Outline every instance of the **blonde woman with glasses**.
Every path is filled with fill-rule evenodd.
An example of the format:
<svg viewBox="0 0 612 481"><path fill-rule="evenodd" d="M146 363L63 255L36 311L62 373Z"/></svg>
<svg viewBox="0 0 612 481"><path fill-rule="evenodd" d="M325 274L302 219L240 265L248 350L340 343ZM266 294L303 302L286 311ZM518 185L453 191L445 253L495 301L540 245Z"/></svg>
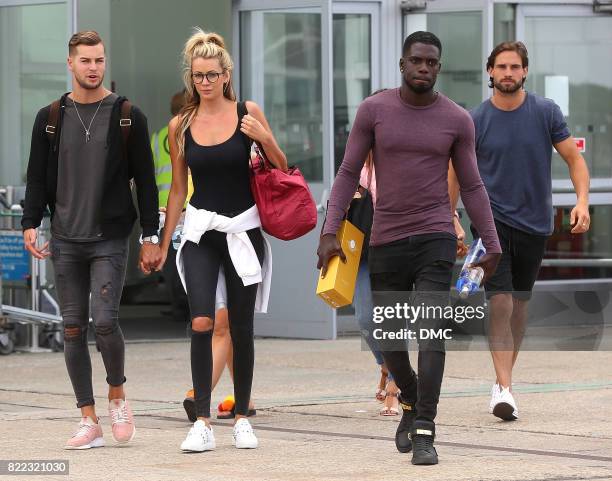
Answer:
<svg viewBox="0 0 612 481"><path fill-rule="evenodd" d="M266 312L271 278L271 253L269 245L262 234L259 216L250 188L249 175L250 142L258 142L273 165L283 170L287 169L286 157L277 144L263 112L255 102L237 102L232 85L233 62L220 35L205 32L198 28L185 44L183 55L186 104L169 125L169 143L172 166L172 183L167 207L166 228L162 242L163 263L187 194L187 169L191 169L194 191L187 207L181 245L177 253L177 266L188 297L192 321L191 364L197 419L181 446L182 451L199 452L215 449L215 439L210 423L211 381L213 364L211 343L214 324L216 291L220 267L224 269L230 330L234 354L233 362L234 370L235 420L233 432L234 445L238 448L257 448L258 441L246 416L251 393L254 359L253 321L254 311Z"/></svg>

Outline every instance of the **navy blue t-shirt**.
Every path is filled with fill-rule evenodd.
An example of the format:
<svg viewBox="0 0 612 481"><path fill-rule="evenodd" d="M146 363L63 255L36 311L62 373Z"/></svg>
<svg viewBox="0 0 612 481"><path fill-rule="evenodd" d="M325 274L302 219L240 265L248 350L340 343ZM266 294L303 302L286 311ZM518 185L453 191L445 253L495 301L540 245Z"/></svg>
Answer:
<svg viewBox="0 0 612 481"><path fill-rule="evenodd" d="M476 152L479 171L488 193L494 218L519 230L538 235L549 235L553 232L551 160L553 144L560 142L568 138L570 134L561 110L552 100L527 92L523 105L512 111L503 111L494 106L490 100L485 101L470 112L474 121L476 132Z"/></svg>

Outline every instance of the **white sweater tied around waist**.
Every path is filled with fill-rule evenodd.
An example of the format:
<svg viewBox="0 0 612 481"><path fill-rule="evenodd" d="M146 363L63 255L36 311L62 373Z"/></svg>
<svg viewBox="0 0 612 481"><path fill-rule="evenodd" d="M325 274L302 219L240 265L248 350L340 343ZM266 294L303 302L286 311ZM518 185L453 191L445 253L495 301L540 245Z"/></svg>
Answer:
<svg viewBox="0 0 612 481"><path fill-rule="evenodd" d="M256 296L255 311L266 313L269 299L272 269L272 260L271 247L268 241L264 236L265 256L261 266L256 252L247 234L248 230L261 227L261 223L256 205L235 217L231 218L203 209L197 209L188 203L186 212L181 241L176 258L177 269L183 286L186 290L182 250L186 242L190 241L199 244L202 235L209 230L215 230L225 233L230 256L233 265L244 286L259 283Z"/></svg>

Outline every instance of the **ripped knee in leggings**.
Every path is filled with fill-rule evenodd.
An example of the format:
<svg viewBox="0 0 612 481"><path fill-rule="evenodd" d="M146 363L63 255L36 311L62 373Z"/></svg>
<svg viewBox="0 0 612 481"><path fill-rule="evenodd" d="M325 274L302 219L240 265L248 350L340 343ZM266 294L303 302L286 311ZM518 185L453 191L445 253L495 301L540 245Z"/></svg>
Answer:
<svg viewBox="0 0 612 481"><path fill-rule="evenodd" d="M192 331L199 333L202 333L212 331L214 327L214 323L213 318L200 316L193 318L191 322L192 326Z"/></svg>

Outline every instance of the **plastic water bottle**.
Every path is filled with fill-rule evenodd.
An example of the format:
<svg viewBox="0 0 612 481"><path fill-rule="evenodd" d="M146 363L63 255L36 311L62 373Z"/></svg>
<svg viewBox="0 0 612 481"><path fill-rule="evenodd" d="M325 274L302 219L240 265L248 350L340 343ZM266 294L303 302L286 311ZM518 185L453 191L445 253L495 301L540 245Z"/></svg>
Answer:
<svg viewBox="0 0 612 481"><path fill-rule="evenodd" d="M486 251L480 238L471 244L459 277L456 284L457 291L462 299L466 298L471 294L475 292L479 287L484 275L483 269L479 267L468 267L472 264L476 263L485 255Z"/></svg>
<svg viewBox="0 0 612 481"><path fill-rule="evenodd" d="M177 251L180 246L182 238L183 222L179 221L172 235L172 240L173 248Z"/></svg>

